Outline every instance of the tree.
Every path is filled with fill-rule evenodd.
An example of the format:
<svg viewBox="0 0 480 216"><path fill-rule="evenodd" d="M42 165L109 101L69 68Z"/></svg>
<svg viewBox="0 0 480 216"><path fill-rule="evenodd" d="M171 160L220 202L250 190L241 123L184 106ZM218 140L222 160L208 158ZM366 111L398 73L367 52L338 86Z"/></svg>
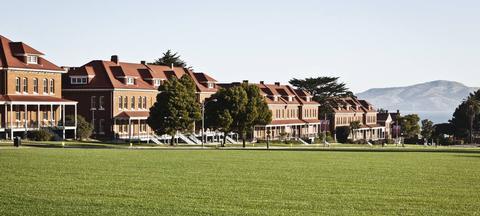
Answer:
<svg viewBox="0 0 480 216"><path fill-rule="evenodd" d="M420 128L419 123L420 119L418 115L416 114L410 114L399 118L399 123L401 127L401 130L403 134L406 138L415 138L420 132Z"/></svg>
<svg viewBox="0 0 480 216"><path fill-rule="evenodd" d="M348 126L339 126L341 127L337 127L335 132L336 134L336 138L338 142L342 143L346 143L348 141L348 137L350 133L350 127Z"/></svg>
<svg viewBox="0 0 480 216"><path fill-rule="evenodd" d="M174 54L170 49L165 53L163 53L163 57L159 58L152 63L150 63L156 65L160 65L171 66L173 63L173 66L178 67L187 67L187 63L180 59L181 56L176 52Z"/></svg>
<svg viewBox="0 0 480 216"><path fill-rule="evenodd" d="M454 126L455 132L454 130L454 135L456 138L467 139L472 142L473 138L473 131L479 129L480 121L479 113L480 89L475 92L470 94L456 109L450 122Z"/></svg>
<svg viewBox="0 0 480 216"><path fill-rule="evenodd" d="M320 108L321 112L326 113L331 113L334 106L334 99L340 97L355 97L353 93L347 88L345 83L338 81L339 77L316 77L318 78L292 79L289 82L289 83L299 89L306 91L312 95L314 100L320 103Z"/></svg>
<svg viewBox="0 0 480 216"><path fill-rule="evenodd" d="M361 125L360 121L352 121L350 124L350 132L351 130L353 140L357 139L356 138L356 134L357 130L361 127Z"/></svg>
<svg viewBox="0 0 480 216"><path fill-rule="evenodd" d="M185 75L179 80L174 77L171 78L158 88L160 92L157 95L157 100L154 105L150 109L150 114L147 120L148 125L158 134L167 134L172 137L170 145L173 145L174 140L173 138L177 132L191 132L193 129L195 121L200 120L201 116L200 110L200 106L196 101L195 90L191 87L193 82L189 76Z"/></svg>
<svg viewBox="0 0 480 216"><path fill-rule="evenodd" d="M427 119L425 119L421 121L422 126L421 131L421 133L422 137L426 139L427 141L432 138L434 131L434 129L433 122Z"/></svg>
<svg viewBox="0 0 480 216"><path fill-rule="evenodd" d="M233 131L241 135L243 146L245 148L247 131L252 129L256 125L265 125L271 122L272 115L264 98L260 94L260 89L254 85L242 84L242 85L220 90L211 97L212 101L214 98L218 102L210 103L206 106L206 122L208 126L217 129L219 129L226 134ZM223 121L220 119L225 119L228 121Z"/></svg>
<svg viewBox="0 0 480 216"><path fill-rule="evenodd" d="M81 115L77 115L77 135L76 139L83 140L88 139L92 134L94 129L93 125L89 122L82 116ZM74 122L75 117L73 115L69 115L65 117L65 121L70 122Z"/></svg>
<svg viewBox="0 0 480 216"><path fill-rule="evenodd" d="M480 102L474 97L469 97L465 102L465 103L467 107L468 125L469 127L468 132L469 130L469 142L472 143L473 143L473 134L474 126L473 128L475 118L478 114L480 111Z"/></svg>

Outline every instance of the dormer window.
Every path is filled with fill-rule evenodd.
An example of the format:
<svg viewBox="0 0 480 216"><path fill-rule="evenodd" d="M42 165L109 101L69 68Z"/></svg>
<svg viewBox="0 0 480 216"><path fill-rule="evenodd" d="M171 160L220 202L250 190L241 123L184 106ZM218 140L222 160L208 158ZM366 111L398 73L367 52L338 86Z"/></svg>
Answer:
<svg viewBox="0 0 480 216"><path fill-rule="evenodd" d="M154 79L154 86L160 86L161 84L161 80L159 79Z"/></svg>
<svg viewBox="0 0 480 216"><path fill-rule="evenodd" d="M87 84L88 80L89 79L85 76L77 76L73 77L74 76L70 77L71 81L71 84Z"/></svg>
<svg viewBox="0 0 480 216"><path fill-rule="evenodd" d="M273 101L278 101L278 96L274 95L273 97Z"/></svg>
<svg viewBox="0 0 480 216"><path fill-rule="evenodd" d="M129 85L134 85L134 78L130 77L127 77L126 80L126 84Z"/></svg>
<svg viewBox="0 0 480 216"><path fill-rule="evenodd" d="M30 55L28 56L27 57L27 63L30 64L38 64L38 57L36 56Z"/></svg>
<svg viewBox="0 0 480 216"><path fill-rule="evenodd" d="M311 97L309 96L307 96L306 99L307 102L311 102Z"/></svg>
<svg viewBox="0 0 480 216"><path fill-rule="evenodd" d="M207 85L208 88L214 88L214 83L210 83L210 81Z"/></svg>
<svg viewBox="0 0 480 216"><path fill-rule="evenodd" d="M291 102L293 101L293 96L288 96L288 101Z"/></svg>

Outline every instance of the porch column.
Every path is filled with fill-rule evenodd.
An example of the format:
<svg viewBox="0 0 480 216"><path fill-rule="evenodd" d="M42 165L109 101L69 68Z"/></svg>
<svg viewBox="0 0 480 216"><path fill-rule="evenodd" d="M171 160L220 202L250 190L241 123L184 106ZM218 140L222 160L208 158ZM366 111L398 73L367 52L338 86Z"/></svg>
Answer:
<svg viewBox="0 0 480 216"><path fill-rule="evenodd" d="M142 120L138 119L138 137L140 138L141 122L141 121Z"/></svg>
<svg viewBox="0 0 480 216"><path fill-rule="evenodd" d="M74 132L74 139L75 139L78 137L76 136L77 132L77 104L75 104L74 107L74 127L75 125Z"/></svg>
<svg viewBox="0 0 480 216"><path fill-rule="evenodd" d="M129 131L128 129L129 137L130 141L132 138L132 131L131 124L131 120L129 117L128 123L128 127Z"/></svg>
<svg viewBox="0 0 480 216"><path fill-rule="evenodd" d="M40 129L40 114L41 116L40 110L40 106L38 103L37 108L37 128Z"/></svg>
<svg viewBox="0 0 480 216"><path fill-rule="evenodd" d="M50 117L51 125L53 128L54 124L53 109L53 104L51 104L50 107L50 112L51 110Z"/></svg>
<svg viewBox="0 0 480 216"><path fill-rule="evenodd" d="M5 103L4 108L4 112L5 110L4 115L4 120L5 120L2 126L6 129L7 127L7 123L8 119L7 115L8 115L7 105ZM8 139L8 132L7 134L5 130L5 138Z"/></svg>
<svg viewBox="0 0 480 216"><path fill-rule="evenodd" d="M27 106L28 107L26 103L24 106L24 121L25 121L24 125L25 129L25 133L27 133L28 124L27 121L28 117L27 114L28 110Z"/></svg>
<svg viewBox="0 0 480 216"><path fill-rule="evenodd" d="M63 140L65 140L65 125L66 127L65 122L65 105L63 105L65 104L61 105L62 119L62 124L63 128L62 132Z"/></svg>
<svg viewBox="0 0 480 216"><path fill-rule="evenodd" d="M116 129L116 118L113 118L112 132L113 132L114 139L116 139L116 132L117 134Z"/></svg>
<svg viewBox="0 0 480 216"><path fill-rule="evenodd" d="M11 133L10 139L13 140L13 104L10 104L10 135Z"/></svg>

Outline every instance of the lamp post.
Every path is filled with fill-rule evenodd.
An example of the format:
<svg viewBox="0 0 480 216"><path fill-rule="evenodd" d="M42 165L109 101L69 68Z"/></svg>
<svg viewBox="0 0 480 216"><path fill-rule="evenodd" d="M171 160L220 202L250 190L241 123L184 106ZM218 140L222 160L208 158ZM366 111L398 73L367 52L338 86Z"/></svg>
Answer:
<svg viewBox="0 0 480 216"><path fill-rule="evenodd" d="M204 136L205 130L205 108L206 104L208 104L210 102L215 102L219 101L216 99L212 99L214 100L206 101L202 102L202 134L201 132L202 138L202 148L204 148L205 140L205 134ZM226 134L223 135L226 136Z"/></svg>

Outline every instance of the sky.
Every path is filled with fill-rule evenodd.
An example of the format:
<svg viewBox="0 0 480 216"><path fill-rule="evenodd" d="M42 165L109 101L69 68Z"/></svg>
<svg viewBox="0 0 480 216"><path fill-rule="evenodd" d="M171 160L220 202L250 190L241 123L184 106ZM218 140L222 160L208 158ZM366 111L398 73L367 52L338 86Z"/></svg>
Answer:
<svg viewBox="0 0 480 216"><path fill-rule="evenodd" d="M469 86L480 87L480 0L404 0L400 1L386 0L343 0L249 1L215 1L211 0L193 1L104 0L56 1L52 0L34 1L29 0L13 1L0 0L1 15L0 34L14 41L22 41L45 53L48 59L60 66L80 66L96 59L109 60L111 55L118 55L121 61L129 62L152 61L169 49L179 53L186 62L198 72L205 72L221 82L240 81L244 80L287 83L290 79L323 76L337 76L354 92L361 92L371 88L403 86L434 80L449 80L461 82Z"/></svg>

